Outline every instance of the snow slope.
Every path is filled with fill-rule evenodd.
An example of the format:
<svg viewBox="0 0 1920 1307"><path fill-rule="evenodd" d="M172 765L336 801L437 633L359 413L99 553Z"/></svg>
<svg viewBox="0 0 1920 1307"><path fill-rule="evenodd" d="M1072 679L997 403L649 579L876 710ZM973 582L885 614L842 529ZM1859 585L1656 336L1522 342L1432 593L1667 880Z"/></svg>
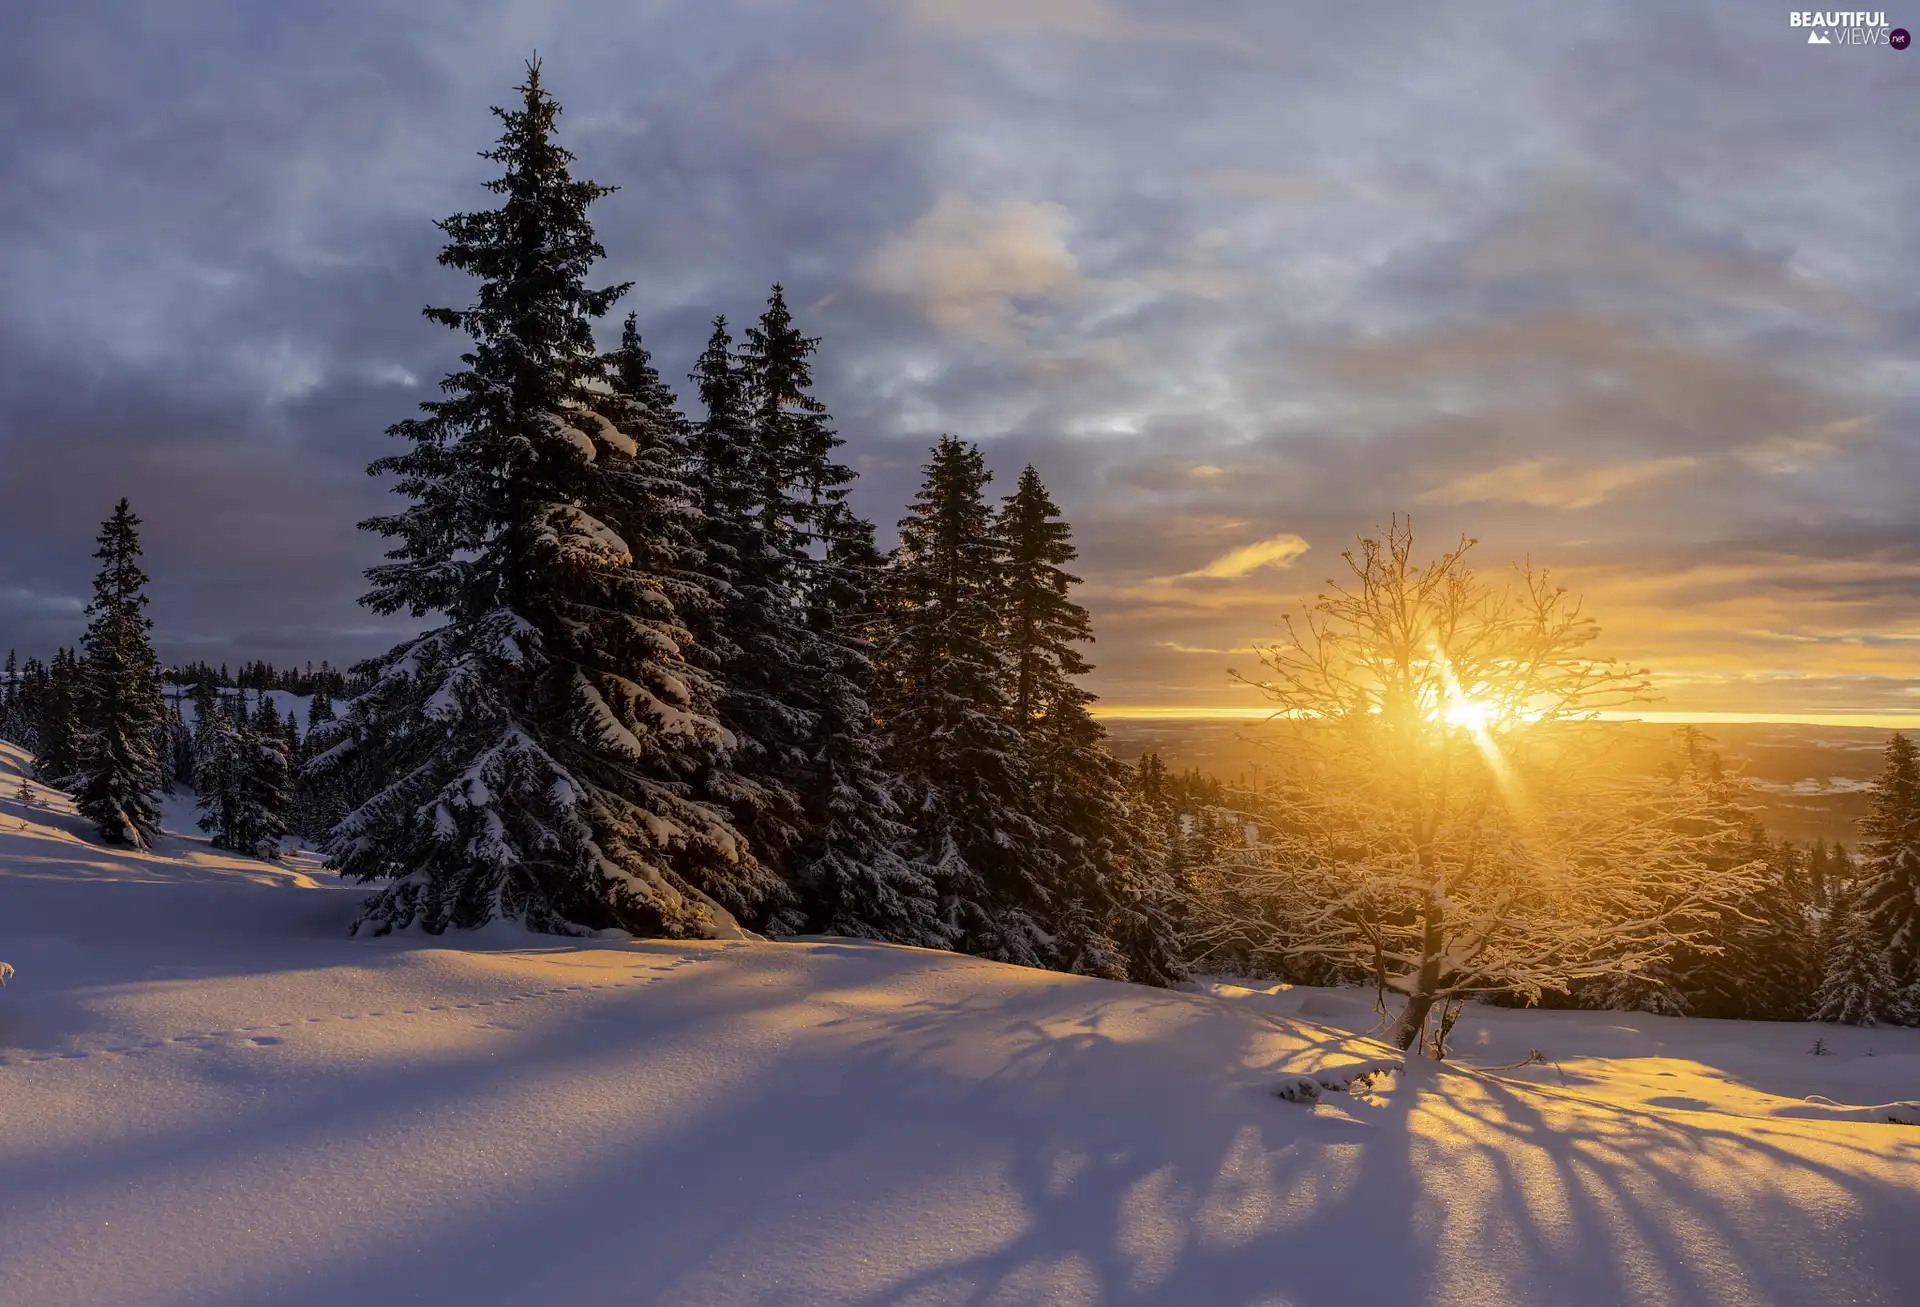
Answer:
<svg viewBox="0 0 1920 1307"><path fill-rule="evenodd" d="M1382 1050L1340 1027L1345 994L1170 993L1013 968L932 952L841 941L677 945L617 939L567 942L501 929L452 940L346 938L356 897L298 859L284 869L226 857L177 835L146 857L99 850L61 805L23 814L11 799L17 754L0 753L0 956L20 969L0 998L0 1301L9 1307L389 1303L548 1304L1258 1305L1902 1304L1920 1300L1920 1129L1664 1107L1605 1078L1602 1044L1565 1044L1578 1086L1442 1067L1309 1107L1271 1096L1283 1073L1367 1061ZM1493 1052L1506 1016L1579 1032L1555 1014L1490 1014ZM1709 1069L1737 1032L1689 1054Z"/></svg>
<svg viewBox="0 0 1920 1307"><path fill-rule="evenodd" d="M1920 1046L1920 1029L1863 1028L1807 1023L1726 1021L1661 1017L1640 1013L1519 1010L1470 1005L1453 1031L1451 1060L1473 1068L1498 1068L1501 1076L1652 1108L1755 1116L1877 1120L1920 1125ZM1280 1016L1307 1016L1352 1032L1366 1032L1378 1022L1369 993L1281 985L1255 989L1229 982L1208 982L1194 988ZM1537 1051L1547 1061L1515 1067Z"/></svg>

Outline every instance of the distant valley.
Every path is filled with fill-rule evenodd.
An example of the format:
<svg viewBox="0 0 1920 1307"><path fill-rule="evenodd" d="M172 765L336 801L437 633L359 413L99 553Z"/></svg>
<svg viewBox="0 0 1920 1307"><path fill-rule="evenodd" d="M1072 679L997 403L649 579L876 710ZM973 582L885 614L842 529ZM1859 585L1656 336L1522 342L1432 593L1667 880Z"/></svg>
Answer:
<svg viewBox="0 0 1920 1307"><path fill-rule="evenodd" d="M1804 844L1818 838L1853 846L1857 838L1857 820L1866 812L1868 786L1881 767L1881 752L1892 731L1878 728L1746 723L1701 726L1727 764L1753 781L1761 819L1772 833ZM1153 750L1174 770L1195 768L1231 783L1248 783L1274 768L1274 728L1256 720L1111 718L1104 721L1115 753L1130 762ZM1679 727L1665 723L1622 723L1607 725L1651 757L1672 741Z"/></svg>

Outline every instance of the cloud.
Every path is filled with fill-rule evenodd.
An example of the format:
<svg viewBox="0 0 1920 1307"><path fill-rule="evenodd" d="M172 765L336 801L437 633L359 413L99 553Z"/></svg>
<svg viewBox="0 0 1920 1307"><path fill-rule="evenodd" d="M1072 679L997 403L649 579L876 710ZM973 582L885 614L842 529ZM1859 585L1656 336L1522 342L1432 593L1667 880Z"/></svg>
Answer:
<svg viewBox="0 0 1920 1307"><path fill-rule="evenodd" d="M1083 283L1081 272L1064 239L1071 217L1063 206L1050 202L1006 201L984 206L950 193L943 196L907 230L888 240L866 262L860 275L871 288L913 299L936 326L980 339L1009 343L1018 337L1019 302L1071 293Z"/></svg>
<svg viewBox="0 0 1920 1307"><path fill-rule="evenodd" d="M1180 574L1174 579L1239 579L1263 569L1288 567L1310 549L1309 544L1296 534L1283 533L1229 551L1196 570Z"/></svg>
<svg viewBox="0 0 1920 1307"><path fill-rule="evenodd" d="M1670 475L1698 465L1697 458L1682 456L1621 465L1575 468L1557 459L1532 459L1466 475L1418 496L1419 501L1445 504L1504 503L1563 509L1589 508L1602 503L1622 489Z"/></svg>
<svg viewBox="0 0 1920 1307"><path fill-rule="evenodd" d="M909 11L917 21L928 26L975 35L1054 32L1088 40L1151 43L1186 43L1243 48L1230 32L1214 24L1160 22L1136 18L1104 0L913 0Z"/></svg>
<svg viewBox="0 0 1920 1307"><path fill-rule="evenodd" d="M1196 180L1208 193L1225 198L1264 201L1272 203L1290 203L1324 195L1330 187L1330 179L1323 175L1242 167L1212 169L1199 175Z"/></svg>
<svg viewBox="0 0 1920 1307"><path fill-rule="evenodd" d="M1860 297L1792 266L1790 246L1770 251L1719 246L1697 237L1660 236L1635 226L1601 190L1578 183L1549 186L1539 199L1468 252L1464 265L1473 274L1490 279L1585 284L1610 292L1692 297L1710 303L1762 310L1814 314L1856 326L1872 321Z"/></svg>
<svg viewBox="0 0 1920 1307"><path fill-rule="evenodd" d="M1870 434L1877 422L1873 415L1863 415L1822 424L1805 430L1772 436L1740 452L1740 459L1757 470L1768 473L1790 474L1839 455L1849 443Z"/></svg>
<svg viewBox="0 0 1920 1307"><path fill-rule="evenodd" d="M62 616L82 613L87 602L77 596L40 594L23 586L0 587L0 613L17 616Z"/></svg>
<svg viewBox="0 0 1920 1307"><path fill-rule="evenodd" d="M1155 641L1157 647L1169 649L1182 654L1226 655L1254 653L1259 651L1251 646L1228 648L1197 647L1175 641Z"/></svg>
<svg viewBox="0 0 1920 1307"><path fill-rule="evenodd" d="M1485 24L1412 3L1284 8L1226 0L721 0L699 5L388 5L342 0L234 25L222 4L170 6L166 21L103 24L87 5L37 5L0 46L11 145L0 154L0 344L0 578L39 597L85 594L95 524L122 490L146 519L158 642L228 662L300 642L338 663L388 642L353 601L382 546L352 523L399 504L364 467L458 358L460 338L420 318L420 305L470 303L472 282L435 264L437 218L485 205L486 148L528 50L541 50L582 175L623 187L592 209L609 260L595 281L623 282L661 372L680 389L716 312L740 327L779 279L820 349L813 374L861 477L854 503L885 532L910 497L935 432L981 440L1000 479L1032 460L1073 522L1100 640L1092 691L1134 704L1231 694L1220 655L1266 637L1320 569L1268 565L1226 579L1185 573L1285 524L1304 541L1344 540L1414 503L1428 538L1479 537L1490 566L1531 553L1584 584L1613 649L1685 675L1795 669L1884 699L1913 654L1861 633L1920 630L1920 545L1909 502L1919 474L1920 172L1901 168L1906 81L1844 60L1815 60L1726 3L1656 26L1604 5L1548 25ZM76 613L0 601L5 640L42 655L79 633ZM1310 57L1314 50L1412 48L1418 64ZM1758 676L1726 682L1735 708L1782 693Z"/></svg>

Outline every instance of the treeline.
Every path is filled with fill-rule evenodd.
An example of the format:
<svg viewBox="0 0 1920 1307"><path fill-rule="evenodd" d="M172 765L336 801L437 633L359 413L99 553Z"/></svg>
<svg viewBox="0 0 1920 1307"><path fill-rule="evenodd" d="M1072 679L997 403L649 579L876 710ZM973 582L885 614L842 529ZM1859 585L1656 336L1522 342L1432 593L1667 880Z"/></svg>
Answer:
<svg viewBox="0 0 1920 1307"><path fill-rule="evenodd" d="M1748 886L1704 934L1655 967L1568 984L1564 992L1543 992L1535 1000L1547 1007L1629 1010L1693 1017L1830 1022L1860 1025L1920 1025L1920 770L1912 742L1902 734L1891 736L1855 850L1818 840L1808 845L1773 839L1754 817L1748 784L1728 771L1697 728L1682 728L1672 779L1702 785L1719 807L1694 818L1736 833L1713 856L1721 874ZM1224 800L1186 798L1174 803L1180 822L1168 832L1175 878L1201 914L1264 917L1270 929L1250 937L1287 942L1311 933L1300 924L1320 906L1306 898L1266 897L1256 903L1234 902L1237 868L1274 856L1270 834L1279 820L1257 789L1228 787ZM1365 984L1368 973L1362 965L1242 946L1214 950L1194 962L1202 969L1314 985ZM1492 993L1484 1001L1519 1004L1520 997Z"/></svg>
<svg viewBox="0 0 1920 1307"><path fill-rule="evenodd" d="M107 842L149 847L159 830L158 796L184 789L197 795L200 825L216 847L266 859L280 856L282 837L295 832L316 838L340 813L326 789L309 784L300 769L309 754L296 712L283 715L265 689L250 690L202 663L189 692L179 689L179 669L161 670L147 639L145 576L137 567L139 522L123 499L101 530L99 556L107 564L96 579L88 629L79 646L59 649L48 664L32 658L22 665L10 650L0 685L0 737L32 752L34 777L50 787L72 790L77 804ZM324 725L334 718L331 669L309 679L308 725ZM273 679L269 665L252 664L242 670L247 679Z"/></svg>
<svg viewBox="0 0 1920 1307"><path fill-rule="evenodd" d="M237 673L230 673L225 663L216 668L202 660L166 668L163 680L170 685L186 687L209 683L219 687L258 690L280 690L303 696L323 691L335 699L351 697L355 690L348 673L323 660L317 667L309 660L303 667L278 668L263 659L241 664Z"/></svg>

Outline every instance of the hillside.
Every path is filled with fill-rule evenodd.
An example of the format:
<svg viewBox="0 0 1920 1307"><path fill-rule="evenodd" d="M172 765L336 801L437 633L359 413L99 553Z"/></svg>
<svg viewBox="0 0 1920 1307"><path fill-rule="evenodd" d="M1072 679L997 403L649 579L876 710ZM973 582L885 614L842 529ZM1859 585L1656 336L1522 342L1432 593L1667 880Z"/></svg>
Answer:
<svg viewBox="0 0 1920 1307"><path fill-rule="evenodd" d="M1538 1046L1560 1064L1496 1073L1449 1065L1306 1106L1272 1096L1282 1076L1378 1058L1353 994L1213 985L1178 994L847 940L673 944L614 938L569 942L498 927L460 938L347 938L359 891L336 885L304 854L281 867L230 857L176 832L148 856L99 849L61 801L23 812L13 799L20 754L0 746L0 957L20 969L0 1002L0 1302L21 1307L385 1303L932 1304L1412 1305L1908 1303L1920 1298L1920 1133L1801 1100L1814 1092L1857 1106L1920 1096L1920 1033L1672 1021L1609 1013L1474 1013L1457 1035L1469 1061L1514 1062Z"/></svg>

